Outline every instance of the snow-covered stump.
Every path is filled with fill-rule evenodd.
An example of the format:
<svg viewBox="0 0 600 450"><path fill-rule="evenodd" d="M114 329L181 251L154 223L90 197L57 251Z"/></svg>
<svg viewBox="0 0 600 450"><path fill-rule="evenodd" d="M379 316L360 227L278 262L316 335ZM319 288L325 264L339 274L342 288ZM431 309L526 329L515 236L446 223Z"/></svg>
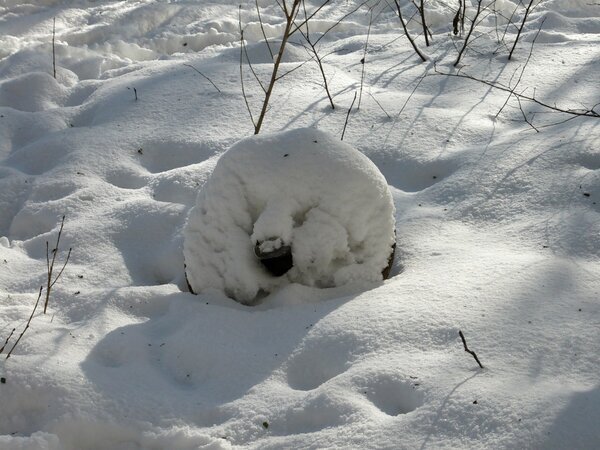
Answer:
<svg viewBox="0 0 600 450"><path fill-rule="evenodd" d="M376 282L388 277L395 246L394 204L386 180L377 168L366 156L333 136L315 129L298 129L276 134L255 136L238 142L220 158L211 177L199 192L196 205L190 212L184 232L184 252L187 280L193 293L215 287L243 304L254 304L259 296L271 292L285 284L293 283L321 287L330 287L357 282Z"/></svg>

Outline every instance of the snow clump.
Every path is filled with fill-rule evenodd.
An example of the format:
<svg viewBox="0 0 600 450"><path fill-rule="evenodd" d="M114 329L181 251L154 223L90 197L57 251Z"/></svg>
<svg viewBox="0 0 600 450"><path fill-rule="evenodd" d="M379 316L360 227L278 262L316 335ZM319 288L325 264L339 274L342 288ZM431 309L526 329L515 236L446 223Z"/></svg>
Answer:
<svg viewBox="0 0 600 450"><path fill-rule="evenodd" d="M243 304L255 304L261 296L272 292L284 284L295 283L319 287L331 287L356 282L375 282L387 277L395 244L394 204L385 178L371 161L360 152L331 135L315 129L297 129L276 134L255 136L238 142L220 158L211 177L199 192L196 205L190 212L184 234L184 253L188 283L195 293L214 287Z"/></svg>

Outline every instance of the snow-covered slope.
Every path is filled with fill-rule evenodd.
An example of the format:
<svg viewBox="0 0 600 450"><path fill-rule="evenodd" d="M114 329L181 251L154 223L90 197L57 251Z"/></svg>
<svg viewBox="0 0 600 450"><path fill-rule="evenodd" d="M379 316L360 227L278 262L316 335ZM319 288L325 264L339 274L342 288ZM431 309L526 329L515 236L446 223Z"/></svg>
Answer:
<svg viewBox="0 0 600 450"><path fill-rule="evenodd" d="M8 0L0 9L0 345L16 327L7 351L24 328L46 276L46 242L56 241L62 215L66 216L56 266L73 250L63 275L53 289L46 315L39 308L10 359L0 355L0 449L400 448L596 448L600 442L600 126L598 118L571 118L523 101L523 112L540 133L526 123L516 100L504 92L470 80L436 75L435 70L451 73L462 39L451 36L452 11L436 1L426 6L434 41L428 49L416 38L431 60L421 64L403 35L393 11L382 2L374 8L373 19L364 5L319 42L336 108L331 111L316 64L309 59L298 35L292 39L281 70L296 69L278 81L261 134L310 127L341 136L348 110L365 74L360 109L351 112L344 140L370 158L388 181L396 209L397 255L390 280L376 284L323 289L291 284L269 295L256 307L243 306L215 291L195 296L187 292L183 268L183 228L188 213L222 152L254 132L239 85L238 4L234 2L46 0L28 3ZM532 12L511 62L498 40L516 5L497 1L473 36L459 73L519 86L518 91L562 108L590 108L599 103L600 14L593 2L548 0ZM268 80L272 66L252 1L240 9L249 57L258 76ZM312 24L310 33L324 32L359 3L336 2L326 6ZM266 34L276 41L284 27L275 3L261 2ZM263 93L245 64L245 89L253 112L259 108ZM463 349L458 329L485 365L483 371ZM52 64L52 18L56 18L56 80ZM512 45L516 29L510 28L505 41ZM414 20L409 28L416 37L420 27ZM529 61L530 47L545 17ZM367 57L361 65L368 33Z"/></svg>

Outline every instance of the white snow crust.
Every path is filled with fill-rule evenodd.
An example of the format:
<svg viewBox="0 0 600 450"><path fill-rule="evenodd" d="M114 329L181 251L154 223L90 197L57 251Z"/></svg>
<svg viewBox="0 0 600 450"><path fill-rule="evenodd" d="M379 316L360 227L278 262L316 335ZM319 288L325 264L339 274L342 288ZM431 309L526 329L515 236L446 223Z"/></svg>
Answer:
<svg viewBox="0 0 600 450"><path fill-rule="evenodd" d="M348 117L344 142L369 158L386 179L395 209L397 251L389 280L324 288L286 281L251 307L235 302L217 288L190 295L183 276L186 219L231 146L255 132L240 89L238 1L74 0L0 0L0 347L15 329L8 348L23 331L46 277L46 243L54 244L63 214L66 218L56 263L71 259L53 289L46 315L39 307L10 359L0 356L0 450L382 449L597 449L600 445L600 126L597 117L567 117L472 80L436 75L436 71L464 74L495 81L560 108L589 109L600 103L600 7L590 0L545 0L531 11L510 62L506 56L518 30L506 20L521 24L524 9L511 0L500 0L487 7L458 68L453 65L464 38L451 34L455 2L426 0L425 12L433 37L426 49L415 6L402 0L409 29L430 60L421 64L401 30L392 2L371 1L354 12L360 0L332 1L319 12L309 30L315 39L348 13L318 44L336 108L330 109L318 66L308 57L299 34L292 37L280 70L290 73L277 81L260 136L243 144L312 133L338 141ZM241 16L247 52L256 75L267 84L273 64L256 15L255 1L242 2ZM277 2L259 1L267 35L276 49L284 26ZM246 63L243 72L248 103L256 115L264 93ZM289 223L264 216L262 236L289 229ZM482 370L463 348L459 329L486 368ZM244 231L250 252L260 207ZM56 18L56 79L52 67L52 18ZM467 16L473 18L477 3L467 1ZM323 2L306 0L308 14ZM217 85L220 92L187 64L199 70Z"/></svg>
<svg viewBox="0 0 600 450"><path fill-rule="evenodd" d="M285 283L294 282L310 286L331 287L356 282L374 282L382 280L382 271L387 267L394 243L394 206L385 178L368 158L333 135L314 129L298 129L277 134L255 136L237 143L220 158L210 179L203 185L195 207L191 210L184 234L184 252L188 281L195 292L210 288L219 289L244 303L252 303L260 290L268 294ZM253 250L257 244L262 252L272 252L288 245L292 248L293 267L282 277L272 276L260 263Z"/></svg>

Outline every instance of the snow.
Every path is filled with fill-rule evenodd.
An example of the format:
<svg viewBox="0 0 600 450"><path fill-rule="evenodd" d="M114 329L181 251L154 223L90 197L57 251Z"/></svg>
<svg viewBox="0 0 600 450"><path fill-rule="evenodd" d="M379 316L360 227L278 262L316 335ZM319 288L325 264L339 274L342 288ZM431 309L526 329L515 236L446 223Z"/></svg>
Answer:
<svg viewBox="0 0 600 450"><path fill-rule="evenodd" d="M47 315L38 310L9 360L0 355L0 449L439 448L597 448L600 442L600 205L600 134L597 118L570 118L524 101L521 107L540 132L527 125L514 97L497 116L509 94L466 79L436 75L434 69L451 74L461 38L451 36L452 12L440 1L425 2L434 42L426 49L415 18L408 26L430 60L421 64L401 32L395 13L382 2L375 6L368 44L361 107L351 112L343 143L366 156L386 180L395 210L397 249L390 280L320 287L316 276L309 281L260 286L270 291L256 306L241 305L213 286L194 296L187 291L183 268L188 217L200 191L228 196L234 185L219 189L215 173L241 167L227 150L254 133L239 84L238 3L226 1L202 2L11 0L0 5L0 345L16 327L11 344L25 326L46 276L46 242L55 243L62 216L66 217L56 262L61 264L72 247L68 265L52 291ZM598 85L600 16L597 5L583 0L549 0L534 8L510 63L497 39L517 4L503 0L487 11L462 61L460 73L513 85L521 92L562 108L590 108L600 102ZM364 6L319 42L336 108L331 110L313 60L278 80L261 134L234 146L257 159L252 142L285 141L291 157L312 132L336 150L355 91L359 92L370 15ZM272 66L256 16L254 2L241 5L248 54L260 79L268 80ZM310 28L316 37L359 4L352 1L327 5ZM247 228L244 240L289 232L288 215L264 216L264 231ZM276 3L260 2L266 31L275 45L284 26ZM281 68L289 71L308 59L296 35ZM262 91L245 65L245 86L253 112L261 107ZM302 185L325 196L320 183L345 178L335 172ZM342 224L363 229L390 221L359 222L369 215L351 211L356 221ZM462 330L485 369L464 352L457 330ZM56 17L56 80L52 75L52 18ZM269 213L294 206L274 199ZM190 64L214 81L221 92L186 64ZM509 26L505 42L513 43L517 29ZM530 49L543 18L547 18L526 64ZM263 182L264 196L270 197L273 185ZM284 150L270 144L263 155ZM300 195L295 182L289 195ZM407 4L406 19L415 11Z"/></svg>
<svg viewBox="0 0 600 450"><path fill-rule="evenodd" d="M362 281L372 283L382 280L382 273L388 265L394 243L394 206L385 178L368 158L335 136L315 129L297 129L283 133L262 135L243 140L232 147L218 161L211 177L202 187L195 207L191 210L184 233L184 252L187 278L194 292L216 287L245 304L255 303L259 292L272 293L284 284L294 282L310 286L329 287ZM274 276L262 266L254 252L264 257L281 253L290 248L293 267L281 276Z"/></svg>

